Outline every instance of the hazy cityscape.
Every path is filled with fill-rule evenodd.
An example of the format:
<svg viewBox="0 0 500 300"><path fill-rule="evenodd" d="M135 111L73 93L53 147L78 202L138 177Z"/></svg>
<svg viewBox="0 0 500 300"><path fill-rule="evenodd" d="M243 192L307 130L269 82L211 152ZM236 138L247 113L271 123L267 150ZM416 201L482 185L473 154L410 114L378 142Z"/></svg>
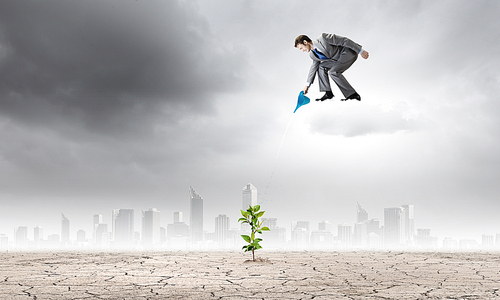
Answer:
<svg viewBox="0 0 500 300"><path fill-rule="evenodd" d="M20 225L14 229L13 240L5 232L0 235L0 249L4 251L9 250L20 251L43 250L181 250L239 250L244 243L240 236L248 232L248 228L243 226L231 227L230 217L224 214L208 217L214 220L215 231L204 230L204 199L190 186L189 191L190 210L189 218L181 211L173 213L173 222L165 227L160 226L160 218L161 212L154 208L141 211L141 226L135 223L135 209L115 209L111 212L112 224L103 223L103 214L92 215L92 232L76 230L76 239L70 239L70 233L76 229L71 227L71 221L61 212L60 233L46 232L39 226L32 228ZM459 250L459 251L500 249L500 234L493 235L483 234L480 241L472 239L455 239L448 237L441 239L432 235L430 228L417 228L414 211L414 205L404 204L398 207L384 208L384 220L370 219L369 214L360 203L356 203L356 224L334 224L327 220L314 224L307 220L298 220L291 223L289 227L279 226L279 219L267 216L263 219L264 225L270 228L271 232L264 232L262 245L267 249L276 250L386 250L390 249L409 250ZM259 204L257 188L249 182L242 190L241 209Z"/></svg>

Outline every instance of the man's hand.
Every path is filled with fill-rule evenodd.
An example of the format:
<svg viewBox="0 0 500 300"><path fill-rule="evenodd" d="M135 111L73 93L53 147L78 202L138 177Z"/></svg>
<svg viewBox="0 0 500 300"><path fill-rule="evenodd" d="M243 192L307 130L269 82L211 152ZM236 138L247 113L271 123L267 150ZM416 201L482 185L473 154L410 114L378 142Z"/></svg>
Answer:
<svg viewBox="0 0 500 300"><path fill-rule="evenodd" d="M306 86L303 90L303 93L306 94L307 94L309 87L310 86Z"/></svg>
<svg viewBox="0 0 500 300"><path fill-rule="evenodd" d="M368 59L369 57L369 53L365 50L361 53L361 57L365 59Z"/></svg>

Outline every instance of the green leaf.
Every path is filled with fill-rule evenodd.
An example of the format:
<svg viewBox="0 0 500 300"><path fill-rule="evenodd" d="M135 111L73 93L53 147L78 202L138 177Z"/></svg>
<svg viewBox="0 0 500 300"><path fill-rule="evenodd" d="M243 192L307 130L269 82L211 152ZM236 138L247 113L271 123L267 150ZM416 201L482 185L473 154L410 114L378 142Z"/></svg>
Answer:
<svg viewBox="0 0 500 300"><path fill-rule="evenodd" d="M251 238L252 241L255 240L255 233L253 232L252 231Z"/></svg>
<svg viewBox="0 0 500 300"><path fill-rule="evenodd" d="M255 242L260 243L258 242L264 241L260 238L256 238L258 239L255 239Z"/></svg>
<svg viewBox="0 0 500 300"><path fill-rule="evenodd" d="M260 212L255 216L258 218L262 217L262 216L264 213L264 211Z"/></svg>
<svg viewBox="0 0 500 300"><path fill-rule="evenodd" d="M262 231L261 230L257 230L258 233L261 234L262 234Z"/></svg>
<svg viewBox="0 0 500 300"><path fill-rule="evenodd" d="M246 242L251 243L251 240L249 236L247 235L241 235L241 236Z"/></svg>
<svg viewBox="0 0 500 300"><path fill-rule="evenodd" d="M255 212L258 212L260 209L260 205L256 205L253 207L253 211Z"/></svg>
<svg viewBox="0 0 500 300"><path fill-rule="evenodd" d="M239 222L243 222L246 221L246 218L241 218L237 221Z"/></svg>
<svg viewBox="0 0 500 300"><path fill-rule="evenodd" d="M246 219L248 215L248 212L241 210L241 213Z"/></svg>
<svg viewBox="0 0 500 300"><path fill-rule="evenodd" d="M269 231L271 230L267 227L262 227L261 230L264 231Z"/></svg>
<svg viewBox="0 0 500 300"><path fill-rule="evenodd" d="M251 246L255 247L259 246L259 243L258 242L254 242L250 244Z"/></svg>

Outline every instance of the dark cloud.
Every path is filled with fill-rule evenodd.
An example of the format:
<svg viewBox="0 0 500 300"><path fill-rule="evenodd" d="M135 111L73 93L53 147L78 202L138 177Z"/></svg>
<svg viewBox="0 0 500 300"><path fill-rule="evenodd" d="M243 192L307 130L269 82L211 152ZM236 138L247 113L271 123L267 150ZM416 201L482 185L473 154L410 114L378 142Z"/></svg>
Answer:
<svg viewBox="0 0 500 300"><path fill-rule="evenodd" d="M175 118L175 112L167 106L190 112L210 111L214 92L237 90L241 82L225 62L230 60L237 54L225 50L216 43L210 33L208 24L196 14L196 8L176 1L105 1L66 2L62 1L17 1L1 3L0 8L0 74L4 79L0 84L0 108L4 114L40 124L55 116L62 114L78 119L91 129L98 130L123 125L120 118L135 117L136 121L142 121L150 115L156 115L162 110L167 118Z"/></svg>

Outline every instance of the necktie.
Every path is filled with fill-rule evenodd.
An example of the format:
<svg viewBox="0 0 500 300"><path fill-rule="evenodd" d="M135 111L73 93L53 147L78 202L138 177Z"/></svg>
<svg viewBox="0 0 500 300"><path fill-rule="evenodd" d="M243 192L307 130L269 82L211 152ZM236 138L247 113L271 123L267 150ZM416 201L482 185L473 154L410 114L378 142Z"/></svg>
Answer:
<svg viewBox="0 0 500 300"><path fill-rule="evenodd" d="M318 57L318 58L323 59L327 59L329 58L325 56L325 55L315 48L313 51Z"/></svg>

